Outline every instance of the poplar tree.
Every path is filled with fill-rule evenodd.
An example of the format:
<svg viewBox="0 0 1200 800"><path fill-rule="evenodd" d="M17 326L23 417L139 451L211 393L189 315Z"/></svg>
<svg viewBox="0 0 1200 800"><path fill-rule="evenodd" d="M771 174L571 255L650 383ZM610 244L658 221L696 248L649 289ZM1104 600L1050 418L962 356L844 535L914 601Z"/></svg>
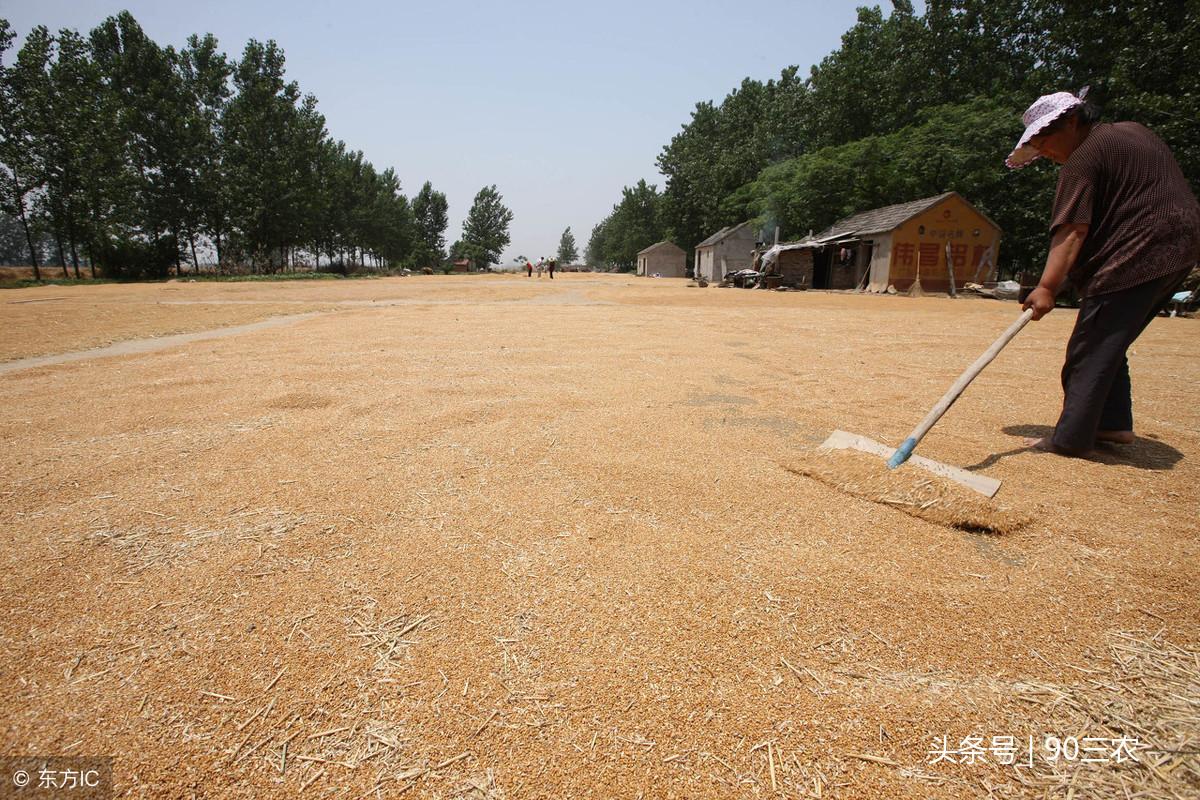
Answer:
<svg viewBox="0 0 1200 800"><path fill-rule="evenodd" d="M464 222L462 241L462 254L474 260L477 267L485 268L494 263L499 263L504 248L510 243L509 226L514 214L502 203L502 198L494 184L483 188L476 195L472 206Z"/></svg>
<svg viewBox="0 0 1200 800"><path fill-rule="evenodd" d="M197 236L206 236L211 240L216 253L219 271L221 267L223 243L230 226L228 194L222 146L223 142L222 116L231 94L229 83L232 73L232 66L225 54L218 50L218 42L212 34L201 37L196 35L189 36L186 46L176 55L175 64L185 101L183 112L185 116L183 159L188 178L184 225L194 269L199 270L199 258L197 254Z"/></svg>
<svg viewBox="0 0 1200 800"><path fill-rule="evenodd" d="M445 194L435 191L430 181L426 181L411 203L416 227L416 240L414 254L414 265L418 267L435 266L440 264L446 259L445 246L445 232L448 226L448 204Z"/></svg>
<svg viewBox="0 0 1200 800"><path fill-rule="evenodd" d="M41 186L42 165L34 141L32 113L44 99L44 91L39 79L43 71L43 59L19 56L12 66L7 66L5 56L13 44L14 35L7 20L0 19L0 209L16 218L22 229L36 280L41 280L38 251L29 201L29 195ZM30 36L31 40L39 40L36 29Z"/></svg>
<svg viewBox="0 0 1200 800"><path fill-rule="evenodd" d="M274 41L263 43L251 39L232 75L237 93L223 109L226 179L231 216L236 222L231 233L253 265L272 272L283 265L288 244L293 244L300 227L298 223L302 187L296 167L305 156L302 145L314 138L313 162L317 159L316 146L320 141L312 128L323 127L323 120L309 107L303 115L296 109L301 97L298 85L285 79L283 53Z"/></svg>
<svg viewBox="0 0 1200 800"><path fill-rule="evenodd" d="M560 239L557 256L558 262L563 265L567 265L573 263L577 260L579 255L575 238L572 233L569 225L564 231Z"/></svg>

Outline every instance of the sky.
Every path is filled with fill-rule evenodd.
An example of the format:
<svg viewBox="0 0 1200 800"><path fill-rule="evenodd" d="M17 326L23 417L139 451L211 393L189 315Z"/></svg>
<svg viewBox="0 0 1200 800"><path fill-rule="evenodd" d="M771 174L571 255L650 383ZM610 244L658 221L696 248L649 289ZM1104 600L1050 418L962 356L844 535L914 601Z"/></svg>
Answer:
<svg viewBox="0 0 1200 800"><path fill-rule="evenodd" d="M504 259L552 257L568 225L582 254L592 229L619 200L622 187L644 179L663 188L655 157L688 120L697 101L719 101L746 77L768 81L790 64L799 64L803 75L839 44L863 0L662 0L587 2L534 0L387 2L300 0L153 0L0 0L0 16L9 20L21 42L33 25L89 31L107 17L127 8L158 44L181 46L189 34L212 32L228 55L237 57L249 39L277 41L286 54L288 78L316 97L331 136L362 152L379 170L393 166L411 198L427 180L448 197L450 217L447 245L461 236L462 223L478 190L494 183L514 215Z"/></svg>

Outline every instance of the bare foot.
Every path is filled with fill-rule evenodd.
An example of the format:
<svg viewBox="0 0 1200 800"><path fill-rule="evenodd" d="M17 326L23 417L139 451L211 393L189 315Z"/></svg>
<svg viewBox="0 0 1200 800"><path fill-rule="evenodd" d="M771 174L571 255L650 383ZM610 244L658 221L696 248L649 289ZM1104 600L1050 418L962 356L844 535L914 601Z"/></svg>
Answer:
<svg viewBox="0 0 1200 800"><path fill-rule="evenodd" d="M1095 437L1097 441L1121 444L1132 444L1136 437L1132 431L1106 431L1102 430L1097 432Z"/></svg>
<svg viewBox="0 0 1200 800"><path fill-rule="evenodd" d="M1092 451L1077 451L1067 450L1054 445L1049 437L1031 437L1023 439L1023 443L1029 448L1051 453L1072 457L1086 458L1092 455Z"/></svg>

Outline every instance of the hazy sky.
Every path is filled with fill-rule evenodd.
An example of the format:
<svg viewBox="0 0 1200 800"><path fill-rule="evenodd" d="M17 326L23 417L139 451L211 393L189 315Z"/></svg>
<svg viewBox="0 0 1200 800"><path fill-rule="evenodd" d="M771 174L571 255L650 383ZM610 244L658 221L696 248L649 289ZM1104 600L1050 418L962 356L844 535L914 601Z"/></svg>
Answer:
<svg viewBox="0 0 1200 800"><path fill-rule="evenodd" d="M803 73L840 44L840 35L854 23L856 2L841 0L698 0L581 2L428 0L421 2L196 0L190 1L0 0L0 15L12 22L20 41L34 24L88 31L106 17L127 7L155 42L180 46L190 33L213 32L229 56L237 58L248 39L275 39L286 53L288 77L317 97L331 135L362 151L378 169L394 166L409 197L427 180L447 195L450 207L449 243L460 237L463 218L479 188L495 183L514 215L506 258L552 256L563 230L570 225L582 254L591 230L619 199L621 188L642 178L663 188L654 160L700 100L720 100L745 77L768 80L789 64L800 64Z"/></svg>

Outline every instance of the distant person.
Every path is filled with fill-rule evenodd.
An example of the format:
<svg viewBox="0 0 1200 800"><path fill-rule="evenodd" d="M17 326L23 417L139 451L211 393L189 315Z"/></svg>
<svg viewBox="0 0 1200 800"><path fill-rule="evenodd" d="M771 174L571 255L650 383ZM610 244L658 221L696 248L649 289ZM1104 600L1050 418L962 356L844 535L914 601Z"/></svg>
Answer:
<svg viewBox="0 0 1200 800"><path fill-rule="evenodd" d="M531 261L526 261L527 277L532 277L533 271L533 265Z"/></svg>
<svg viewBox="0 0 1200 800"><path fill-rule="evenodd" d="M1200 206L1168 146L1146 127L1134 122L1102 123L1097 108L1072 94L1061 92L1041 97L1022 115L1026 130L1005 163L1013 169L1044 156L1061 165L1050 223L1051 245L1041 279L1022 305L1038 319L1053 311L1058 290L1068 278L1082 299L1061 372L1065 402L1052 436L1025 442L1032 447L1071 456L1088 455L1097 441L1127 444L1134 441L1131 387L1126 351L1180 287L1200 256Z"/></svg>
<svg viewBox="0 0 1200 800"><path fill-rule="evenodd" d="M538 278L541 279L544 271L544 261L541 259L539 259L536 268Z"/></svg>
<svg viewBox="0 0 1200 800"><path fill-rule="evenodd" d="M549 260L547 265L548 269L549 278L552 279L554 278L554 273L556 266L556 260L552 259Z"/></svg>

